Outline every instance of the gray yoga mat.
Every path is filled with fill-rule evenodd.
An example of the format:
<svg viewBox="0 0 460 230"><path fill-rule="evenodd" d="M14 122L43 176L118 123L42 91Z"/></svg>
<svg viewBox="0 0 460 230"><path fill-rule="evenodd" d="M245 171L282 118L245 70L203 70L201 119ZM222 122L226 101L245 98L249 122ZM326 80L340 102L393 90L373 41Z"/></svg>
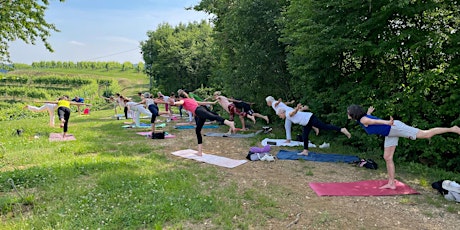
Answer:
<svg viewBox="0 0 460 230"><path fill-rule="evenodd" d="M205 136L216 137L223 137L240 138L248 138L253 137L258 134L262 132L262 130L260 130L254 133L244 134L237 133L235 134L221 133L209 132L204 134Z"/></svg>

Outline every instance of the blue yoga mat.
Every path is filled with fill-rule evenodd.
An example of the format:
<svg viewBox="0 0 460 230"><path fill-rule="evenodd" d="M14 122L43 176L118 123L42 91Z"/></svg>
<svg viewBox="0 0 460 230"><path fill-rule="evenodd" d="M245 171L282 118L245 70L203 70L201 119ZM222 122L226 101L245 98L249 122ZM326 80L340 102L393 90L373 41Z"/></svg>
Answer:
<svg viewBox="0 0 460 230"><path fill-rule="evenodd" d="M360 159L359 157L355 156L346 155L340 154L333 154L327 153L329 154L321 153L309 152L308 156L300 155L300 156L296 154L300 152L301 151L296 151L280 150L277 155L278 160L297 160L302 159L310 161L327 162L338 162L351 163L355 161L359 161Z"/></svg>
<svg viewBox="0 0 460 230"><path fill-rule="evenodd" d="M180 129L195 129L196 126L194 125L179 125L181 126L176 126L173 128ZM204 124L203 129L215 128L217 128L220 126L216 125L205 125Z"/></svg>

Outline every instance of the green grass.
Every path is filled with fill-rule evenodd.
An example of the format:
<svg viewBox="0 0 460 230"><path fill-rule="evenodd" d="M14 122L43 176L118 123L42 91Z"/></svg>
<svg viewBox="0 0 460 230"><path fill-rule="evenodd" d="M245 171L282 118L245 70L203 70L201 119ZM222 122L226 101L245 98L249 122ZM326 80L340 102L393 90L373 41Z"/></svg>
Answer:
<svg viewBox="0 0 460 230"><path fill-rule="evenodd" d="M180 228L188 223L196 223L211 218L214 225L229 229L238 226L243 229L248 228L248 221L255 221L260 227L267 216L276 216L276 203L266 195L259 193L255 190L239 191L234 184L224 186L219 183L223 177L213 167L205 168L187 161L169 161L161 147L146 144L145 138L134 138L131 131L120 130L120 122L115 120L102 120L101 118L110 116L114 111L109 110L92 113L89 117L72 114L68 131L78 137L78 141L62 142L48 142L48 135L52 132L60 132L59 128L47 127L48 117L5 122L1 122L0 141L2 152L0 167L0 213L3 220L0 229L95 229L99 228L114 229L152 229L165 227ZM24 128L24 133L20 136L12 134L19 128ZM251 205L250 211L235 203ZM242 213L246 213L245 218L233 219ZM13 188L9 179L13 181L18 193Z"/></svg>
<svg viewBox="0 0 460 230"><path fill-rule="evenodd" d="M212 223L208 228L223 229L247 229L265 226L268 219L284 220L287 214L279 212L277 203L272 196L281 196L287 193L285 189L269 184L265 187L255 181L251 188L243 190L230 180L223 184L226 174L213 167L204 167L188 161L169 161L162 146L146 144L145 138L133 137L132 131L120 130L120 121L100 119L114 114L109 104L107 110L93 111L89 117L72 114L70 122L70 133L75 134L79 141L65 142L48 142L48 135L52 132L60 132L60 129L48 127L48 116L30 117L20 120L0 122L0 198L0 229L160 229L164 228L185 229L189 226L201 226L202 222ZM442 179L460 181L458 174L413 163L400 162L396 154L397 179L429 189L432 182ZM360 152L345 144L345 138L325 135L311 136L313 143L320 144L324 141L333 143L329 149L321 149L321 152L344 153L375 160L379 166L378 170L361 169L368 171L363 180L386 176L385 163L382 158L383 150L379 149ZM144 75L135 73L51 69L46 71L62 74L69 74L73 71L80 76L95 78L115 78L128 95L133 95L140 90L145 91L148 80ZM445 209L449 213L460 213L460 207L438 195L426 194L421 196L401 198L400 205L425 204ZM326 211L318 214L313 226L323 229L339 218ZM284 124L273 123L273 132L260 138L284 138ZM305 166L302 173L307 177L315 177L316 166ZM260 142L259 137L251 139L251 146L257 146ZM14 135L15 129L25 129L21 136ZM299 131L297 125L293 132L294 137ZM430 217L433 213L426 211L425 216ZM261 188L271 191L265 194ZM340 174L337 170L329 174Z"/></svg>

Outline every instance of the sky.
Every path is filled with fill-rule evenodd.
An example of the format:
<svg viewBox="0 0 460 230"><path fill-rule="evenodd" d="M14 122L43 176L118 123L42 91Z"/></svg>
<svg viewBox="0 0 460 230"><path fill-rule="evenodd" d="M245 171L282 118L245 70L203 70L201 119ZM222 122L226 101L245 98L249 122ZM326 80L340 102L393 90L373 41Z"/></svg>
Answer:
<svg viewBox="0 0 460 230"><path fill-rule="evenodd" d="M76 0L67 0L63 3L56 0L51 0L46 13L45 20L55 25L60 31L52 33L48 40L54 50L53 54L47 50L41 41L36 41L35 45L25 43L21 41L16 41L9 43L10 60L14 63L20 63L29 64L40 61L70 61L74 62L85 61L114 61L122 63L128 61L134 64L143 61L140 52L140 42L148 40L147 31L155 31L159 24L166 23L175 26L179 24L211 19L211 16L205 13L191 10L185 10L186 7L197 5L201 0Z"/></svg>

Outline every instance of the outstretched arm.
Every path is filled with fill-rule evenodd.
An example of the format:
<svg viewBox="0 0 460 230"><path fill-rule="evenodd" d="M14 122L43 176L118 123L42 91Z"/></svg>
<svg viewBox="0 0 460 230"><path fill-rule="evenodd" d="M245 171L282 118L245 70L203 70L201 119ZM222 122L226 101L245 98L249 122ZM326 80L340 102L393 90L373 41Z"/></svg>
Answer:
<svg viewBox="0 0 460 230"><path fill-rule="evenodd" d="M198 101L196 102L200 105L213 105L217 103L217 101L209 102L204 101L200 102L202 101Z"/></svg>
<svg viewBox="0 0 460 230"><path fill-rule="evenodd" d="M184 104L184 100L178 100L180 101L170 102L170 105L183 105Z"/></svg>
<svg viewBox="0 0 460 230"><path fill-rule="evenodd" d="M290 117L294 116L302 107L303 106L299 103L294 110L292 110L289 114Z"/></svg>
<svg viewBox="0 0 460 230"><path fill-rule="evenodd" d="M392 125L394 124L394 120L392 116L390 116L390 120L372 119L373 118L363 117L360 120L361 123L366 126L371 125L379 125L377 124L384 125Z"/></svg>

